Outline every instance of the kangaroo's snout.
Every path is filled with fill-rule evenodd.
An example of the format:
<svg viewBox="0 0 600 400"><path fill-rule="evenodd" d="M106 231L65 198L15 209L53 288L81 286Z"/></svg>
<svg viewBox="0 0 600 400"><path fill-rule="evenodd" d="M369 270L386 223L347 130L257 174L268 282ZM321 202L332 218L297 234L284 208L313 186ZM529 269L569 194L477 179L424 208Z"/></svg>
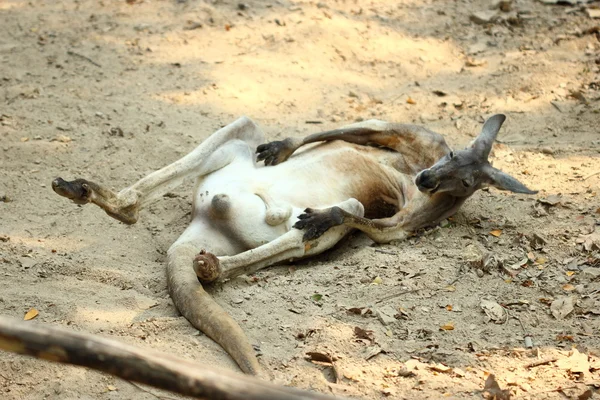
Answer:
<svg viewBox="0 0 600 400"><path fill-rule="evenodd" d="M433 175L430 170L423 170L417 175L415 179L415 183L420 191L433 193L439 186L439 182Z"/></svg>

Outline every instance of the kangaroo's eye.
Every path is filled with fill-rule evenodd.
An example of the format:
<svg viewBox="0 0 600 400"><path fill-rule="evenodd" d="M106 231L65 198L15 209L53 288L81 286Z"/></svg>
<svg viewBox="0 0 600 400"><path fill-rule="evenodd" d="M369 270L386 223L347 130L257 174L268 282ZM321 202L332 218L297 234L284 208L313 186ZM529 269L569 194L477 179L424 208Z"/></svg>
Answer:
<svg viewBox="0 0 600 400"><path fill-rule="evenodd" d="M454 155L453 151L450 151L450 153L448 155L451 160L454 156Z"/></svg>
<svg viewBox="0 0 600 400"><path fill-rule="evenodd" d="M470 184L465 178L464 180L463 178L462 183L464 187L469 187L470 185Z"/></svg>

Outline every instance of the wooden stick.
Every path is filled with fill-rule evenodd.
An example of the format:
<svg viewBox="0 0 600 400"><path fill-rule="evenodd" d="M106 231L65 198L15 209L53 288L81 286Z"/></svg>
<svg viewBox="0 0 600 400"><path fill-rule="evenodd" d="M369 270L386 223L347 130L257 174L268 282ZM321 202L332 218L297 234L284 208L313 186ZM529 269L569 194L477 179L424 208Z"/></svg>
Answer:
<svg viewBox="0 0 600 400"><path fill-rule="evenodd" d="M558 360L557 358L548 358L550 359L545 359L529 363L530 364L525 365L525 368L531 368L540 366L544 365L549 364Z"/></svg>
<svg viewBox="0 0 600 400"><path fill-rule="evenodd" d="M76 333L63 328L52 327L0 316L0 349L20 354L24 354L47 360L83 366L106 372L124 379L134 381L189 396L214 400L330 400L334 398L321 394L280 386L251 377L224 370L197 364L190 361L148 349L141 349L112 340L89 334Z"/></svg>
<svg viewBox="0 0 600 400"><path fill-rule="evenodd" d="M586 180L592 177L600 174L600 171L596 171L598 172L595 172L591 174L590 174L583 178L583 180Z"/></svg>
<svg viewBox="0 0 600 400"><path fill-rule="evenodd" d="M81 54L77 53L73 51L69 50L68 52L67 50L67 54L73 56L78 57L85 60L98 67L100 67L102 66L90 58Z"/></svg>

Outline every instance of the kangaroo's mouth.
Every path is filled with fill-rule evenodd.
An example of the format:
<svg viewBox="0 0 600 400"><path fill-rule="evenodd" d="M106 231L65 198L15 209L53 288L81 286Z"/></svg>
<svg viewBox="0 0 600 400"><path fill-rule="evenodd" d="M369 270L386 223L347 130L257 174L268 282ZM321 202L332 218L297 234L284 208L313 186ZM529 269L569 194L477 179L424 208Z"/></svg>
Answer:
<svg viewBox="0 0 600 400"><path fill-rule="evenodd" d="M418 189L422 192L430 194L434 194L435 193L440 189L441 183L439 182L434 183L424 179L417 179L416 184Z"/></svg>
<svg viewBox="0 0 600 400"><path fill-rule="evenodd" d="M438 191L440 187L440 183L437 183L434 187L430 189L426 189L429 194L433 194L437 192Z"/></svg>

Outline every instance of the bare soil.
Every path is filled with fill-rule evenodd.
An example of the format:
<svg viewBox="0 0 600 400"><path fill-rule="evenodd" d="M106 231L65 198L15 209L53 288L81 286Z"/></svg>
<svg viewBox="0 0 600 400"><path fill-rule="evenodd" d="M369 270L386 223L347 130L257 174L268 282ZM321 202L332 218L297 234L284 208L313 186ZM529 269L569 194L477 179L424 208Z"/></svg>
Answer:
<svg viewBox="0 0 600 400"><path fill-rule="evenodd" d="M452 220L398 244L377 246L358 232L329 253L309 261L269 268L253 276L235 279L210 289L215 298L241 324L277 383L352 397L375 399L479 398L489 373L518 399L573 399L599 383L600 329L600 196L600 87L598 21L589 17L581 5L548 5L530 0L514 0L506 13L488 1L379 0L325 1L227 1L1 0L0 9L0 313L21 318L33 307L40 312L34 321L107 336L216 366L238 369L223 350L180 317L167 294L164 267L166 249L184 229L190 214L191 187L186 186L145 210L136 226L124 226L93 206L77 207L52 193L51 179L83 177L120 189L185 154L215 130L244 114L258 122L271 139L304 135L366 118L422 124L446 135L451 146L464 146L477 134L484 117L499 112L509 115L492 157L494 164L540 192L532 197L491 190L477 192ZM147 399L176 397L85 369L58 365L4 353L0 355L0 390L2 399ZM329 353L339 373L337 384L331 367L306 360L306 352ZM482 25L471 21L471 13L495 11L497 17ZM529 368L527 364L548 359L557 360ZM532 338L534 349L526 349L526 335Z"/></svg>

